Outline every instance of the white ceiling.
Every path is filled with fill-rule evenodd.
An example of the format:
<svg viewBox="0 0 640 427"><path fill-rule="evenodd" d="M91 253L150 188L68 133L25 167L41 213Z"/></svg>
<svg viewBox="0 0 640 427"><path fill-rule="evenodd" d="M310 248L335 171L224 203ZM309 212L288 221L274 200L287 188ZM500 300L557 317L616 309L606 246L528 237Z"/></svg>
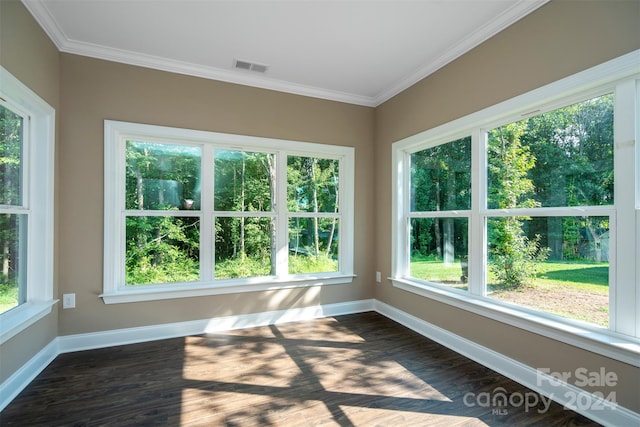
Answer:
<svg viewBox="0 0 640 427"><path fill-rule="evenodd" d="M376 106L430 74L541 6L549 0L350 0L345 1L329 0L230 0L22 0L26 6L60 51L201 77L367 106ZM268 65L265 73L233 68L236 59Z"/></svg>

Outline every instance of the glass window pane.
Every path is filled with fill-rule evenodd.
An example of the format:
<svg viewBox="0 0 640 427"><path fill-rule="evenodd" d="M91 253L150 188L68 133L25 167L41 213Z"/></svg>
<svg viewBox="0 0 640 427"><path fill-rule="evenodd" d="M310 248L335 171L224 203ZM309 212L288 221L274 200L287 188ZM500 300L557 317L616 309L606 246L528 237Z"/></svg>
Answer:
<svg viewBox="0 0 640 427"><path fill-rule="evenodd" d="M201 147L131 141L127 141L126 146L126 209L152 210L200 209L200 189Z"/></svg>
<svg viewBox="0 0 640 427"><path fill-rule="evenodd" d="M288 168L287 172L288 188L288 211L293 212L338 212L339 182L339 160L296 156L288 156Z"/></svg>
<svg viewBox="0 0 640 427"><path fill-rule="evenodd" d="M419 279L446 285L463 290L467 290L468 276L468 218L411 218L410 223L410 276Z"/></svg>
<svg viewBox="0 0 640 427"><path fill-rule="evenodd" d="M23 118L0 104L0 205L22 205L22 168L23 146Z"/></svg>
<svg viewBox="0 0 640 427"><path fill-rule="evenodd" d="M271 256L275 249L275 226L272 218L240 217L216 217L215 222L215 279L222 279L257 277L275 275L275 257Z"/></svg>
<svg viewBox="0 0 640 427"><path fill-rule="evenodd" d="M416 212L451 210L465 210L470 209L471 193L471 137L467 137L443 144L411 154L410 166L411 180L410 187L411 191L410 200L411 211Z"/></svg>
<svg viewBox="0 0 640 427"><path fill-rule="evenodd" d="M337 218L290 218L289 223L289 274L328 272L339 272L339 264L338 260L339 248L338 234L339 230L339 222Z"/></svg>
<svg viewBox="0 0 640 427"><path fill-rule="evenodd" d="M0 249L2 253L0 268L0 314L5 312L26 302L26 261L27 215L4 214L0 214Z"/></svg>
<svg viewBox="0 0 640 427"><path fill-rule="evenodd" d="M609 217L567 217L494 217L488 219L488 296L566 317L585 321L608 327L609 313Z"/></svg>
<svg viewBox="0 0 640 427"><path fill-rule="evenodd" d="M132 285L158 283L169 283L199 281L199 264L200 219L195 217L136 217L126 217L126 285Z"/></svg>
<svg viewBox="0 0 640 427"><path fill-rule="evenodd" d="M272 210L272 201L275 197L276 174L275 165L275 155L266 153L240 151L234 150L215 150L215 186L214 203L216 211L256 211L263 212Z"/></svg>
<svg viewBox="0 0 640 427"><path fill-rule="evenodd" d="M606 95L497 128L488 132L488 208L587 206L613 205L613 95Z"/></svg>

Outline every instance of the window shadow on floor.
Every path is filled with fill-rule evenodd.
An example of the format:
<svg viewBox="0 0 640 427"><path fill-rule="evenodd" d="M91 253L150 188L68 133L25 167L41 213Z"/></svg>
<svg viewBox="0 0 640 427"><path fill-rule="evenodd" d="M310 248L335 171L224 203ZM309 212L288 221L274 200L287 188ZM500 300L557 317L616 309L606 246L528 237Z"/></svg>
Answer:
<svg viewBox="0 0 640 427"><path fill-rule="evenodd" d="M322 425L359 426L488 425L598 425L556 404L527 407L492 403L491 397L522 395L534 392L376 313L358 314L151 342L59 355L0 415L1 425L105 425L310 426ZM477 396L489 397L488 405Z"/></svg>

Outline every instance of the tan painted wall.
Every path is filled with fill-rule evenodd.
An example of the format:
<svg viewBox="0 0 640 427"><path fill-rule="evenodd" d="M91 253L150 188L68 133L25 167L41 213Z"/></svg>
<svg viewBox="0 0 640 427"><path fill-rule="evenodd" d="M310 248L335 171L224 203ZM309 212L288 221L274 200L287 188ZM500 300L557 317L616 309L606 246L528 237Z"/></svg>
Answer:
<svg viewBox="0 0 640 427"><path fill-rule="evenodd" d="M376 224L377 236L374 268L389 277L391 269L391 148L393 142L471 113L640 48L640 1L553 1L392 99L376 108L376 206L385 206L377 211ZM616 389L618 403L640 413L640 369L428 299L394 288L389 281L375 287L375 298L535 368L547 368L559 372L572 372L579 366L596 372L601 366L618 374L620 380Z"/></svg>
<svg viewBox="0 0 640 427"><path fill-rule="evenodd" d="M59 248L61 292L76 292L77 309L60 311L60 335L64 335L233 315L372 298L371 279L373 275L369 249L373 244L373 218L369 213L373 210L374 192L372 187L373 139L373 109L152 70L67 54L62 54L61 102L63 114L61 119L59 184L62 190L60 194ZM355 214L358 219L355 231L355 271L358 276L351 284L277 291L249 293L137 303L105 305L98 296L102 291L103 226L103 124L104 119L118 120L211 131L351 146L355 147Z"/></svg>
<svg viewBox="0 0 640 427"><path fill-rule="evenodd" d="M59 133L57 144L56 251L56 294L76 292L78 308L69 311L59 309L1 347L0 383L56 336L189 320L374 297L531 366L569 372L580 365L596 371L602 365L622 378L616 390L619 403L640 413L638 369L522 330L392 288L389 282L374 286L373 271L382 271L384 278L390 274L391 142L470 113L620 55L640 47L639 1L554 1L376 109L371 109L183 76L59 53L18 0L0 0L0 63L56 108ZM356 150L356 281L351 285L113 305L104 305L97 295L102 291L103 140L103 119L112 119L242 134L353 146Z"/></svg>
<svg viewBox="0 0 640 427"><path fill-rule="evenodd" d="M0 0L0 64L15 77L34 91L59 113L59 53L54 45L18 0ZM0 346L0 383L6 380L25 362L36 354L57 336L58 324L57 307L54 307L52 313ZM54 279L54 297L58 294L56 277ZM57 278L57 265L55 269Z"/></svg>

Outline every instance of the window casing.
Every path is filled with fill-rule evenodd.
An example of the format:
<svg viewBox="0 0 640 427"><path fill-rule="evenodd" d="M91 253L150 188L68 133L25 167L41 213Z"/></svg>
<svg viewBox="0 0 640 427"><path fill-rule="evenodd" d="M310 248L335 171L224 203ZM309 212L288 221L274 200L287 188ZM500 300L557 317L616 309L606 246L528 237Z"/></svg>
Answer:
<svg viewBox="0 0 640 427"><path fill-rule="evenodd" d="M636 364L640 337L640 287L637 266L640 205L638 182L640 158L637 147L639 99L639 51L471 115L395 143L393 147L395 184L394 188L392 281L397 287L556 338ZM513 158L499 167L492 149L497 132L515 128L527 118L546 115L580 102L606 102L611 98L613 106L612 124L608 124L613 134L608 146L613 154L608 161L605 156L600 177L611 171L611 182L591 186L604 194L599 202L586 203L578 200L578 195L563 195L563 202L550 201L539 194L549 188L527 189L527 167L522 165L521 198L510 202L495 195L508 193L518 186L496 188L496 171L511 167L507 174L511 181L516 181L517 169ZM522 241L532 243L540 224L556 224L563 236L581 233L596 243L580 252L605 253L610 265L603 278L608 288L608 320L598 325L594 319L581 320L554 314L552 309L543 309L522 301L514 303L496 297L495 277L497 253L495 249L496 233L505 229L506 220L517 224L517 229L531 231ZM466 153L470 158L470 165L453 167L455 155L439 156L435 150L454 152L452 145L467 138L471 141ZM440 178L429 177L431 187L413 177L419 173L423 175L427 162L440 161ZM417 245L418 236L423 242L440 238L439 253L429 252L427 244ZM419 234L413 230L438 221L441 225L437 232ZM436 261L425 267L415 259L415 252L432 256ZM451 192L437 200L436 191L448 186ZM458 183L469 174L470 182L461 188ZM459 197L468 191L471 196L468 203ZM414 163L422 161L422 170L416 173ZM431 201L422 201L413 195L422 192L422 197ZM567 254L578 249L564 247ZM449 223L448 236L442 225ZM455 266L445 275L446 266ZM580 177L586 183L590 177ZM416 201L423 206L417 209Z"/></svg>
<svg viewBox="0 0 640 427"><path fill-rule="evenodd" d="M0 103L2 126L2 181L0 185L0 216L2 255L1 270L3 286L2 293L3 306L0 312L0 344L9 339L50 312L56 301L53 297L53 265L54 163L55 111L47 103L8 72L0 66Z"/></svg>
<svg viewBox="0 0 640 427"><path fill-rule="evenodd" d="M353 148L190 130L105 120L105 263L103 300L107 303L138 301L328 284L349 283L353 277Z"/></svg>

